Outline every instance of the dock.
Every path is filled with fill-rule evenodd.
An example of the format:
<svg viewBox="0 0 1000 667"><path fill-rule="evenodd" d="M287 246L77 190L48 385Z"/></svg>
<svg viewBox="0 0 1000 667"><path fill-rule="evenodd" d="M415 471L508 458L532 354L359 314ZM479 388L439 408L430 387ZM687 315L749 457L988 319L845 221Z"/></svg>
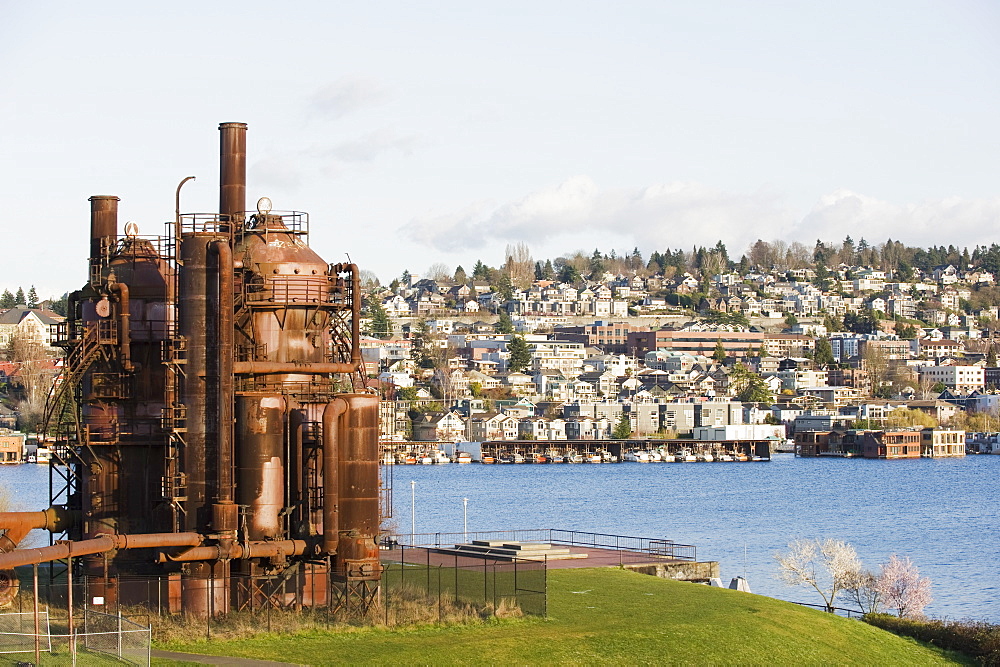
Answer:
<svg viewBox="0 0 1000 667"><path fill-rule="evenodd" d="M381 451L380 460L384 465L434 463L531 464L667 463L769 461L778 443L772 440L719 440L655 439L651 438L622 440L497 440L481 442L448 442L384 441L380 443Z"/></svg>

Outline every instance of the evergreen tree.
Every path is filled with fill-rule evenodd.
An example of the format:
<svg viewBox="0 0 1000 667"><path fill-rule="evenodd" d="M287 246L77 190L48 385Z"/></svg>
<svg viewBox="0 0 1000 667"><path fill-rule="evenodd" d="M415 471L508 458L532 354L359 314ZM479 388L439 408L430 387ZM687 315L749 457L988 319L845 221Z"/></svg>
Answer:
<svg viewBox="0 0 1000 667"><path fill-rule="evenodd" d="M579 283L582 278L578 270L572 264L565 264L560 272L559 277L560 282L571 284Z"/></svg>
<svg viewBox="0 0 1000 667"><path fill-rule="evenodd" d="M369 333L376 338L385 339L389 338L392 333L392 323L387 312L376 295L370 294L367 300L367 307L368 313L371 319Z"/></svg>
<svg viewBox="0 0 1000 667"><path fill-rule="evenodd" d="M16 303L14 295L7 288L0 297L0 308L8 309L14 307Z"/></svg>
<svg viewBox="0 0 1000 667"><path fill-rule="evenodd" d="M514 327L510 315L505 309L499 312L499 318L494 327L497 334L510 334L514 333Z"/></svg>
<svg viewBox="0 0 1000 667"><path fill-rule="evenodd" d="M454 281L457 285L461 285L466 283L468 279L466 272L460 264L455 271L454 277Z"/></svg>
<svg viewBox="0 0 1000 667"><path fill-rule="evenodd" d="M34 285L32 285L29 290L27 295L27 299L26 303L29 308L38 308L38 298L36 290Z"/></svg>
<svg viewBox="0 0 1000 667"><path fill-rule="evenodd" d="M530 366L532 358L530 347L522 335L514 335L506 348L509 354L508 367L508 372L519 372L526 369Z"/></svg>
<svg viewBox="0 0 1000 667"><path fill-rule="evenodd" d="M997 355L995 349L991 343L986 358L986 367L997 367Z"/></svg>
<svg viewBox="0 0 1000 667"><path fill-rule="evenodd" d="M498 278L497 282L494 286L494 289L503 302L510 301L513 297L513 285L510 276L506 273L501 273Z"/></svg>
<svg viewBox="0 0 1000 667"><path fill-rule="evenodd" d="M551 280L555 278L555 271L551 260L547 259L544 266L543 275L543 279L547 280Z"/></svg>
<svg viewBox="0 0 1000 667"><path fill-rule="evenodd" d="M25 293L21 287L19 287L15 295L15 305L22 305L26 303Z"/></svg>
<svg viewBox="0 0 1000 667"><path fill-rule="evenodd" d="M631 421L628 415L624 411L621 415L612 432L612 439L623 440L628 439L632 434Z"/></svg>
<svg viewBox="0 0 1000 667"><path fill-rule="evenodd" d="M605 272L605 264L602 256L599 250L595 248L590 260L590 275L592 279L598 278Z"/></svg>
<svg viewBox="0 0 1000 667"><path fill-rule="evenodd" d="M724 363L727 356L727 354L721 339L718 339L712 356L713 360L720 364Z"/></svg>
<svg viewBox="0 0 1000 667"><path fill-rule="evenodd" d="M817 339L815 344L814 357L814 361L820 365L830 365L835 363L831 342L828 337L823 336Z"/></svg>

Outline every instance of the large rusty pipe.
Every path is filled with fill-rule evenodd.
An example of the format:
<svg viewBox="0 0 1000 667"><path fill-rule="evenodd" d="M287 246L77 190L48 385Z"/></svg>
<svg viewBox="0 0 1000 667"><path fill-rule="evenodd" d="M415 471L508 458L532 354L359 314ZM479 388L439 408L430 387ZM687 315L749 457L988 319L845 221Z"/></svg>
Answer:
<svg viewBox="0 0 1000 667"><path fill-rule="evenodd" d="M31 530L44 529L53 532L61 532L67 529L72 522L72 515L62 508L53 506L45 510L32 512L0 512L0 529L6 530L0 538L0 552L7 552L16 549L17 545Z"/></svg>
<svg viewBox="0 0 1000 667"><path fill-rule="evenodd" d="M233 371L236 375L259 375L292 374L323 375L337 373L352 373L360 369L360 359L359 363L349 362L310 363L254 361L240 362L234 362Z"/></svg>
<svg viewBox="0 0 1000 667"><path fill-rule="evenodd" d="M348 403L339 397L327 403L322 416L323 457L323 550L328 554L336 554L339 543L339 455L338 457L340 419L348 408Z"/></svg>
<svg viewBox="0 0 1000 667"><path fill-rule="evenodd" d="M203 536L196 533L158 533L135 535L105 535L85 540L64 542L48 547L22 549L0 554L0 570L74 557L96 554L121 549L181 546L195 546L203 542Z"/></svg>
<svg viewBox="0 0 1000 667"><path fill-rule="evenodd" d="M228 122L220 124L220 195L219 212L223 221L238 222L246 208L246 135L247 127L246 123Z"/></svg>
<svg viewBox="0 0 1000 667"><path fill-rule="evenodd" d="M218 443L219 459L217 503L232 504L234 496L234 476L233 411L234 387L233 369L234 357L233 347L234 329L233 323L234 287L232 248L226 240L216 240L210 244L209 252L216 260L218 292L218 308L211 310L210 316L215 320L215 342L218 361L218 394L219 426Z"/></svg>
<svg viewBox="0 0 1000 667"><path fill-rule="evenodd" d="M362 367L362 355L360 345L361 294L360 285L360 271L355 263L339 263L331 266L331 271L336 274L347 272L351 277L351 301L352 313L351 336L351 364L359 371ZM354 372L352 371L338 371L342 372Z"/></svg>
<svg viewBox="0 0 1000 667"><path fill-rule="evenodd" d="M120 314L120 346L122 357L122 364L125 371L130 372L134 370L131 358L130 302L129 288L126 283L120 282L109 283L108 289L112 292L117 292L119 296Z"/></svg>
<svg viewBox="0 0 1000 667"><path fill-rule="evenodd" d="M290 478L288 492L288 505L294 508L293 516L296 520L293 525L295 530L298 530L299 526L306 518L305 508L302 503L303 497L303 488L304 458L303 441L304 417L302 411L298 408L289 410L287 423L290 431L290 453L289 458Z"/></svg>
<svg viewBox="0 0 1000 667"><path fill-rule="evenodd" d="M302 555L308 550L308 543L303 540L284 540L280 541L257 541L246 543L233 543L227 546L222 545L193 547L177 554L160 553L157 562L162 564L170 562L188 562L212 560L222 560L285 557Z"/></svg>
<svg viewBox="0 0 1000 667"><path fill-rule="evenodd" d="M89 198L91 205L91 245L90 249L91 255L90 260L99 260L103 254L103 240L110 237L117 238L117 227L118 205L120 199L116 196L96 195Z"/></svg>

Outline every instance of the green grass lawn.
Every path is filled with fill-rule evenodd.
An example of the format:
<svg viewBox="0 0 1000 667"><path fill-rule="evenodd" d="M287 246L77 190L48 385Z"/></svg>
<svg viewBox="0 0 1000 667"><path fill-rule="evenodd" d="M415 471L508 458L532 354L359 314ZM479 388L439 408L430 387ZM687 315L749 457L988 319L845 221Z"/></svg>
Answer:
<svg viewBox="0 0 1000 667"><path fill-rule="evenodd" d="M618 569L580 569L549 571L549 617L485 621L480 624L447 627L425 626L403 629L356 628L341 632L312 632L227 642L158 645L166 650L246 657L314 665L341 663L500 664L576 663L775 664L845 664L884 665L951 664L968 660L877 629L863 623L765 597L656 578Z"/></svg>

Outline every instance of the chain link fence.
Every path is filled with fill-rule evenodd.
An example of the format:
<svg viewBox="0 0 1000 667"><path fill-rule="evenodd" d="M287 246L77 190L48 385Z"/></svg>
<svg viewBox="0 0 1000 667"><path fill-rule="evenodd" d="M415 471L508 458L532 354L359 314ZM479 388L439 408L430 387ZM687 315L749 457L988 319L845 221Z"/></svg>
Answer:
<svg viewBox="0 0 1000 667"><path fill-rule="evenodd" d="M34 653L36 649L36 636L38 640L39 651L51 651L51 639L48 610L38 612L38 630L36 634L34 613L0 613L0 654Z"/></svg>
<svg viewBox="0 0 1000 667"><path fill-rule="evenodd" d="M393 596L402 596L415 591L437 602L440 611L447 602L474 604L496 615L517 610L523 614L545 616L547 612L546 582L547 570L545 562L513 558L499 559L481 556L468 556L420 547L398 544L382 552L383 573L382 584L387 610Z"/></svg>
<svg viewBox="0 0 1000 667"><path fill-rule="evenodd" d="M70 633L68 619L51 619L49 610L39 611L37 634L35 628L35 616L33 612L13 612L0 614L0 655L27 654L38 655L39 662L54 664L82 663L87 664L123 664L148 666L150 662L151 640L151 629L119 616L85 609L82 631L75 628Z"/></svg>

